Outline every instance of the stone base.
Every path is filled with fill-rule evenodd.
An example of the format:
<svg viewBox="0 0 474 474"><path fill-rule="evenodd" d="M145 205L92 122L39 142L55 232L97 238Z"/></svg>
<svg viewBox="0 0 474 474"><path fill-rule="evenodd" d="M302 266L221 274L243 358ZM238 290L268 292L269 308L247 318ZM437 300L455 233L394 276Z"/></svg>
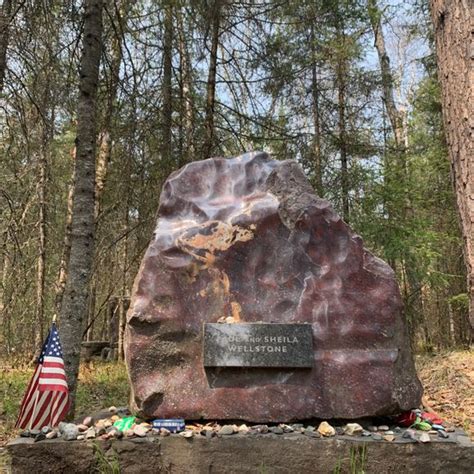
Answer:
<svg viewBox="0 0 474 474"><path fill-rule="evenodd" d="M450 441L435 441L425 444L409 442L364 441L347 437L316 439L299 434L242 436L237 434L227 437L208 439L204 437L185 439L176 434L165 438L151 437L137 439L87 442L81 441L68 442L56 440L34 443L32 439L16 439L7 446L10 465L6 472L19 473L89 473L94 472L151 473L165 472L170 473L284 473L293 472L334 473L359 472L383 474L388 473L418 473L425 472L449 474L471 473L474 462L474 446L465 435L452 436Z"/></svg>

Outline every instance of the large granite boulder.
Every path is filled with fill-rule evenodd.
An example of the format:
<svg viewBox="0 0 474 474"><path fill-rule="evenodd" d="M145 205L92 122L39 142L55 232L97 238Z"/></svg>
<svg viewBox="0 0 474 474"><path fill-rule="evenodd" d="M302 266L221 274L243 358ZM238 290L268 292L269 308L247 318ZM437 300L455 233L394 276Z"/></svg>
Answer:
<svg viewBox="0 0 474 474"><path fill-rule="evenodd" d="M134 408L147 417L182 417L188 419L239 419L258 422L283 421L312 418L355 418L367 416L393 414L419 405L422 391L415 370L402 318L402 305L394 272L387 264L364 249L362 241L336 213L328 202L316 196L296 161L274 161L266 153L249 153L232 159L216 158L190 163L169 177L162 190L156 228L135 282L127 322L125 348ZM245 323L311 323L315 363L312 368L269 368L203 367L203 323L215 323L224 320Z"/></svg>

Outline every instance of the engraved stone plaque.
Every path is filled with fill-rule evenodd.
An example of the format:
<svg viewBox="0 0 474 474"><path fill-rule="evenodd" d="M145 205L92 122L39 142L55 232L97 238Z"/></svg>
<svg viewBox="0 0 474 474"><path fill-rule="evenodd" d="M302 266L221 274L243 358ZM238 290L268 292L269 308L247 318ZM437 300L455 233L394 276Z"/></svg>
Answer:
<svg viewBox="0 0 474 474"><path fill-rule="evenodd" d="M205 323L203 343L204 361L204 367L262 367L311 368L313 364L313 345L311 324L244 323L240 324L223 324Z"/></svg>

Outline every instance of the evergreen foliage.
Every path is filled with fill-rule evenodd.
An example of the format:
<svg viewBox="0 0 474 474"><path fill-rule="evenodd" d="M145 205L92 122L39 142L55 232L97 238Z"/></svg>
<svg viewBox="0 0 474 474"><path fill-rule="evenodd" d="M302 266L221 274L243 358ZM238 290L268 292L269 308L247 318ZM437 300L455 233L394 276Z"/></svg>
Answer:
<svg viewBox="0 0 474 474"><path fill-rule="evenodd" d="M228 156L251 150L266 150L279 159L298 159L317 190L349 221L371 251L389 262L398 275L413 343L422 350L470 344L470 335L464 301L466 275L462 257L462 245L441 116L440 95L425 9L380 4L383 28L388 36L398 103L404 114L407 147L402 158L395 144L383 99L382 81L366 2L362 0L312 0L249 2L228 0L188 1L106 0L104 16L104 33L98 101L99 131L110 133L110 154L107 158L96 226L96 246L89 318L83 332L90 339L106 339L110 298L128 296L142 255L152 234L161 186L169 173L189 161L207 158L203 150L208 132L213 22L218 14L212 154ZM9 18L8 35L0 34L0 41L7 45L7 66L0 96L0 312L0 355L31 355L37 346L38 336L58 310L59 272L64 253L69 189L72 180L82 18L81 2L25 2L15 2ZM40 227L39 177L42 165L46 165L45 218L46 238L43 307L38 320L38 274ZM171 92L164 79L166 8L171 8ZM164 120L163 105L170 92L172 121ZM171 157L164 157L163 138L171 133ZM422 58L412 53L417 47L426 53Z"/></svg>

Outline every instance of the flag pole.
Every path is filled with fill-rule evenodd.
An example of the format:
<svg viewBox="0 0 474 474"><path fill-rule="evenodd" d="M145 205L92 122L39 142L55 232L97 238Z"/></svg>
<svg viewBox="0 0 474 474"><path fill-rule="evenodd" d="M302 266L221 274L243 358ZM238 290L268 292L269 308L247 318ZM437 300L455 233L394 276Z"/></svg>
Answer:
<svg viewBox="0 0 474 474"><path fill-rule="evenodd" d="M55 324L57 319L57 316L55 312L53 315L52 322L52 324Z"/></svg>

